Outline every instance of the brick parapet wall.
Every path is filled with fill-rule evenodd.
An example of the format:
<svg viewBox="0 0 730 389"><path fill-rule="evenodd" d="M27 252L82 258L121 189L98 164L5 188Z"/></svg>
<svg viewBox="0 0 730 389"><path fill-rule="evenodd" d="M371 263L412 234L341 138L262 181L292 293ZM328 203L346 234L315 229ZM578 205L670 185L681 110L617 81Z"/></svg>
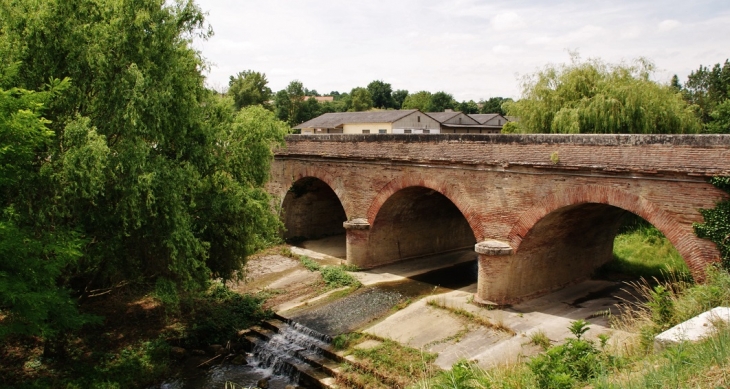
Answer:
<svg viewBox="0 0 730 389"><path fill-rule="evenodd" d="M308 158L383 161L406 163L450 164L495 166L500 168L517 167L529 167L543 169L601 171L611 173L635 173L647 175L679 175L702 176L730 175L730 135L608 135L534 134L526 135L504 134L487 135L441 134L373 135L341 135L287 136L286 147L276 149L276 157L280 159L293 158Z"/></svg>

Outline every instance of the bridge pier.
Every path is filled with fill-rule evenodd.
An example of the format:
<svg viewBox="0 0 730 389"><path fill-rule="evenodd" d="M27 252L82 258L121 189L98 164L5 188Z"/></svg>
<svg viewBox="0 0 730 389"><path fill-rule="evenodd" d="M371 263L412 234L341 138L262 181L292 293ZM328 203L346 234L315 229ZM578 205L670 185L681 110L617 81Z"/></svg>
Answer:
<svg viewBox="0 0 730 389"><path fill-rule="evenodd" d="M505 305L513 302L509 297L514 295L512 288L511 282L513 278L511 272L512 263L514 259L512 247L508 244L497 240L486 240L475 245L475 250L478 255L478 277L477 292L473 300L479 304L492 305Z"/></svg>
<svg viewBox="0 0 730 389"><path fill-rule="evenodd" d="M343 226L346 231L346 258L348 263L363 268L367 268L369 230L370 226L369 222L363 218L357 218L352 220L343 222Z"/></svg>

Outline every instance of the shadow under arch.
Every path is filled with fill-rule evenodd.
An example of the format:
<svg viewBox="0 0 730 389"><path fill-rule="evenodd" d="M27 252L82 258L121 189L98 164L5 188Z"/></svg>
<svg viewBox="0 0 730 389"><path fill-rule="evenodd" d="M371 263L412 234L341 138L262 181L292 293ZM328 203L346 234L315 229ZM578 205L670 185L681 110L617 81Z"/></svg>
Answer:
<svg viewBox="0 0 730 389"><path fill-rule="evenodd" d="M346 234L343 223L347 218L344 208L337 194L327 183L316 177L306 176L295 181L287 192L282 202L282 220L285 229L283 233L284 239L288 241L299 241L323 238L329 236Z"/></svg>
<svg viewBox="0 0 730 389"><path fill-rule="evenodd" d="M410 186L394 192L379 208L371 223L368 247L369 264L373 266L460 249L473 248L476 239L469 223L460 210L448 197L436 190L422 186Z"/></svg>
<svg viewBox="0 0 730 389"><path fill-rule="evenodd" d="M472 232L476 237L481 238L483 234L481 232L481 225L476 214L471 211L470 202L455 185L450 185L442 180L435 179L417 174L405 174L392 180L380 190L373 200L366 214L369 223L373 224L376 217L385 203L391 199L393 195L402 190L412 187L421 187L430 189L439 193L448 199L459 211L468 223Z"/></svg>
<svg viewBox="0 0 730 389"><path fill-rule="evenodd" d="M690 224L681 224L673 217L646 199L617 188L598 186L586 186L579 188L575 188L548 196L539 203L524 212L509 234L507 239L514 249L517 257L550 271L553 278L570 278L559 276L564 272L573 273L574 278L581 276L587 277L594 269L613 258L613 243L624 216L628 213L632 213L646 220L666 236L682 257L696 280L702 280L708 262L702 248L693 232Z"/></svg>

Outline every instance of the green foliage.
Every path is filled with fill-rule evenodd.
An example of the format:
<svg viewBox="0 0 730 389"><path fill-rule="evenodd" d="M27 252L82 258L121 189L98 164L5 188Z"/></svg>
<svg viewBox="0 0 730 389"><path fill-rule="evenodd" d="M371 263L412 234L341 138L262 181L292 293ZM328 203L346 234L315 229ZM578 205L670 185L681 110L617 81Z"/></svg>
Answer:
<svg viewBox="0 0 730 389"><path fill-rule="evenodd" d="M442 372L438 375L430 387L437 389L476 389L482 387L476 381L475 368L467 361L461 360L452 365L451 370Z"/></svg>
<svg viewBox="0 0 730 389"><path fill-rule="evenodd" d="M83 135L96 136L84 123L73 122L68 125L65 161L55 162L65 167L54 173L47 148L55 135L47 126L50 122L41 116L45 104L68 88L68 79L61 81L52 79L42 92L33 92L20 88L0 89L0 340L12 334L35 335L50 339L70 330L78 329L85 323L96 322L100 319L79 313L70 290L62 282L66 269L75 266L81 257L85 240L78 231L57 223L48 215L56 208L63 213L63 206L48 200L61 197L78 202L98 190L92 185L83 185L95 179L96 169L92 166L98 161L84 149L91 144ZM66 164L70 161L85 171L74 175ZM43 194L52 194L52 199L44 198ZM8 83L8 79L0 79L0 84Z"/></svg>
<svg viewBox="0 0 730 389"><path fill-rule="evenodd" d="M420 91L413 94L409 94L405 99L402 105L402 109L418 109L423 112L432 112L432 94L427 91Z"/></svg>
<svg viewBox="0 0 730 389"><path fill-rule="evenodd" d="M465 101L460 104L459 105L458 110L463 113L468 114L475 114L479 113L479 107L475 101L471 100L467 101L469 102Z"/></svg>
<svg viewBox="0 0 730 389"><path fill-rule="evenodd" d="M405 101L409 94L407 90L397 90L392 93L392 95L394 102L394 108L397 109L405 109L403 108L402 108Z"/></svg>
<svg viewBox="0 0 730 389"><path fill-rule="evenodd" d="M361 340L364 334L355 332L353 333L339 334L333 338L332 343L333 347L338 350L344 350L348 348L355 343Z"/></svg>
<svg viewBox="0 0 730 389"><path fill-rule="evenodd" d="M700 129L700 124L690 106L684 102L681 95L669 86L661 85L649 80L655 67L645 59L636 60L632 65L610 65L597 60L581 62L575 54L570 65L549 66L544 70L524 79L522 87L522 97L519 101L504 105L508 115L521 118L515 125L519 132L528 133L697 133Z"/></svg>
<svg viewBox="0 0 730 389"><path fill-rule="evenodd" d="M264 73L256 72L252 70L248 70L238 73L235 77L230 76L228 94L233 98L236 108L240 110L241 108L252 105L261 105L268 109L269 100L271 100L273 95L271 89L267 86L268 82Z"/></svg>
<svg viewBox="0 0 730 389"><path fill-rule="evenodd" d="M300 256L300 261L305 268L312 272L317 271L319 271L323 268L317 262L306 256Z"/></svg>
<svg viewBox="0 0 730 389"><path fill-rule="evenodd" d="M357 112L370 110L373 106L373 100L370 91L366 88L359 87L357 88L353 88L350 94L351 98L349 111Z"/></svg>
<svg viewBox="0 0 730 389"><path fill-rule="evenodd" d="M335 288L349 286L360 286L360 282L355 278L344 270L341 266L328 266L320 269L323 279L329 288Z"/></svg>
<svg viewBox="0 0 730 389"><path fill-rule="evenodd" d="M711 120L707 123L705 127L707 132L712 133L730 133L730 97L722 102L716 105L714 109L710 112L710 116Z"/></svg>
<svg viewBox="0 0 730 389"><path fill-rule="evenodd" d="M240 294L232 291L224 285L216 283L207 292L200 296L193 296L182 302L182 307L188 312L192 312L191 325L186 330L184 342L190 346L199 346L218 343L218 345L234 338L237 332L271 316L271 311L262 307L267 297L262 294L255 295L247 294Z"/></svg>
<svg viewBox="0 0 730 389"><path fill-rule="evenodd" d="M657 326L660 332L669 328L672 322L673 302L670 291L661 285L656 285L650 293L650 300L646 303L652 314L652 319Z"/></svg>
<svg viewBox="0 0 730 389"><path fill-rule="evenodd" d="M690 73L682 91L685 98L688 102L695 105L698 109L698 114L702 122L706 124L706 130L713 132L726 132L730 131L729 127L724 127L716 121L723 121L727 122L727 102L730 97L730 61L726 60L723 64L717 63L711 69L701 65L697 70ZM722 108L718 106L725 104Z"/></svg>
<svg viewBox="0 0 730 389"><path fill-rule="evenodd" d="M124 281L163 278L184 289L202 287L211 276L229 278L235 275L248 254L277 239L279 221L270 210L270 197L264 189L274 144L281 142L288 127L259 105L234 112L232 99L219 97L205 88L201 71L207 65L191 45L192 37L206 38L211 34L203 20L203 14L192 2L128 1L116 0L46 1L20 0L0 3L0 86L0 205L4 255L0 262L2 326L10 322L27 327L21 331L49 336L63 329L76 328L87 319L74 314L69 289L84 297L91 290L110 287ZM24 301L35 304L33 313L17 304L21 295Z"/></svg>
<svg viewBox="0 0 730 389"><path fill-rule="evenodd" d="M443 112L447 109L456 109L458 106L458 104L451 94L441 91L434 93L431 97L430 111L435 112Z"/></svg>
<svg viewBox="0 0 730 389"><path fill-rule="evenodd" d="M669 240L656 228L637 216L636 220L625 223L614 241L613 260L604 266L600 271L612 271L644 278L661 280L675 276L682 278L689 277L689 269L681 256Z"/></svg>
<svg viewBox="0 0 730 389"><path fill-rule="evenodd" d="M146 341L134 346L127 347L117 354L108 354L101 357L99 363L93 367L80 371L74 371L73 376L78 377L68 380L63 387L71 389L92 388L99 388L118 389L134 387L145 387L163 378L169 373L171 366L169 355L170 347L164 339L158 339L153 341Z"/></svg>
<svg viewBox="0 0 730 389"><path fill-rule="evenodd" d="M496 113L502 115L507 115L503 105L506 103L514 101L510 98L496 97L492 97L485 101L481 101L482 106L479 113L487 114L490 113Z"/></svg>
<svg viewBox="0 0 730 389"><path fill-rule="evenodd" d="M730 199L726 199L717 203L714 209L701 209L700 212L704 218L704 223L700 224L698 223L694 224L694 230L697 236L701 238L708 239L715 243L720 253L721 260L722 265L726 270L730 270ZM712 184L730 194L730 177L716 177L711 180Z"/></svg>
<svg viewBox="0 0 730 389"><path fill-rule="evenodd" d="M393 91L391 85L380 80L375 80L367 85L367 89L371 96L372 100L372 106L376 108L387 109L391 109L396 107L396 102L392 95Z"/></svg>
<svg viewBox="0 0 730 389"><path fill-rule="evenodd" d="M575 335L577 339L567 339L564 344L549 348L545 353L534 358L529 362L529 366L535 376L538 388L561 389L567 389L575 387L580 383L585 382L603 372L613 363L612 358L594 346L592 341L581 339L582 335L589 329L585 321L580 320L572 323L569 329Z"/></svg>

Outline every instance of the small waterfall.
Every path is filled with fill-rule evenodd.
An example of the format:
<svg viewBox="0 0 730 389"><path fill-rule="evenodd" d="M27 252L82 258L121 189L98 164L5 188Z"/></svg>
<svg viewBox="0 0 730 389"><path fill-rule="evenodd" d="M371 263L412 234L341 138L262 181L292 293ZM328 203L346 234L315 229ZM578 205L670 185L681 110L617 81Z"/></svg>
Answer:
<svg viewBox="0 0 730 389"><path fill-rule="evenodd" d="M278 327L277 332L268 339L258 339L252 350L252 356L249 362L250 366L270 371L272 375L284 376L293 382L299 382L299 367L308 364L303 357L314 355L321 355L321 347L327 346L333 340L329 336L318 332L298 323L290 322Z"/></svg>

